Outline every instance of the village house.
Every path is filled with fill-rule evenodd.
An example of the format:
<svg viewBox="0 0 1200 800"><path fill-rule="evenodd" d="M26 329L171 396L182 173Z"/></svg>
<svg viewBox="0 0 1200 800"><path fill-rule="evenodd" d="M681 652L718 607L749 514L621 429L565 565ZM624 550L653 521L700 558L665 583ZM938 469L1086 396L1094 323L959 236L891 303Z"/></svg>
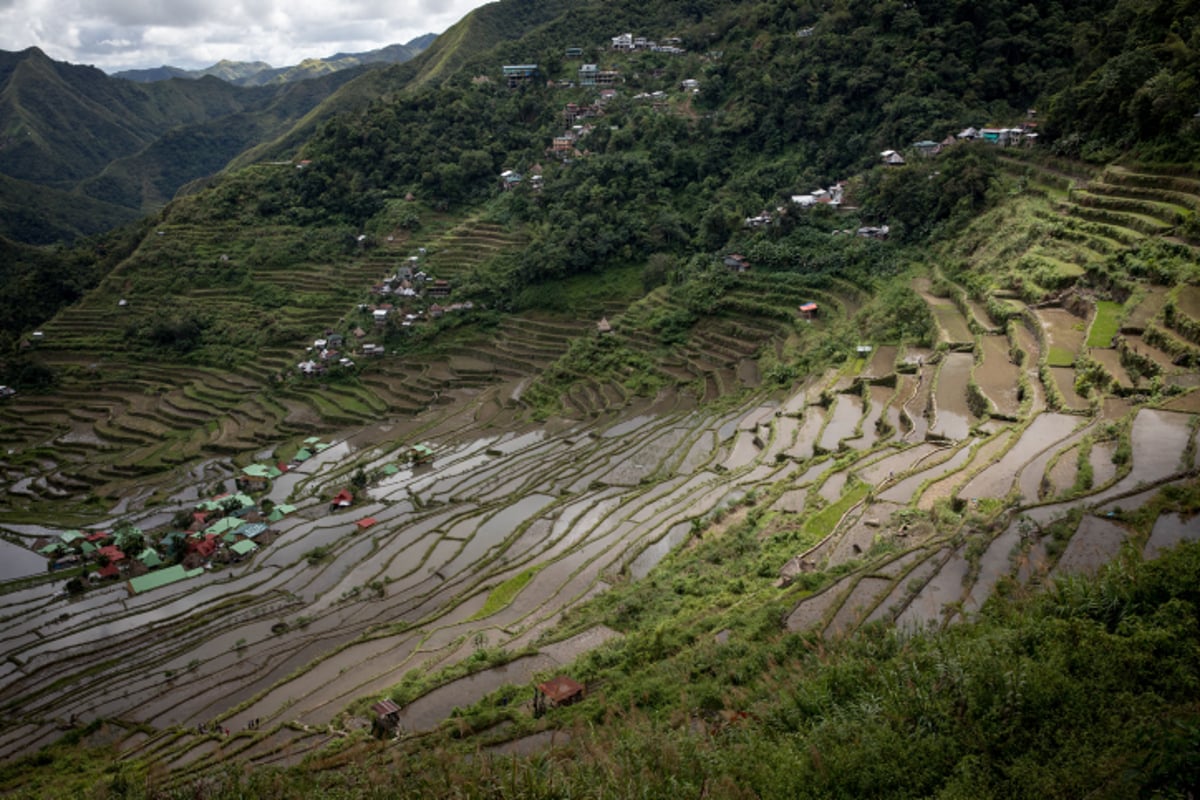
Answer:
<svg viewBox="0 0 1200 800"><path fill-rule="evenodd" d="M567 676L560 675L536 686L534 697L534 714L539 717L551 708L570 705L583 699L585 692L584 686Z"/></svg>
<svg viewBox="0 0 1200 800"><path fill-rule="evenodd" d="M773 220L772 214L765 210L754 216L745 218L743 223L744 227L751 228L756 228L770 225Z"/></svg>
<svg viewBox="0 0 1200 800"><path fill-rule="evenodd" d="M506 191L511 189L520 184L522 177L519 173L513 170L506 170L499 174L501 189Z"/></svg>
<svg viewBox="0 0 1200 800"><path fill-rule="evenodd" d="M372 705L372 709L376 715L376 725L386 731L391 731L396 729L399 724L399 716L402 709L395 702L390 699L386 699Z"/></svg>
<svg viewBox="0 0 1200 800"><path fill-rule="evenodd" d="M520 64L516 65L503 65L502 72L508 88L516 88L532 80L538 76L538 64Z"/></svg>
<svg viewBox="0 0 1200 800"><path fill-rule="evenodd" d="M450 281L443 279L435 279L426 287L425 292L429 297L446 297L451 293L452 287Z"/></svg>
<svg viewBox="0 0 1200 800"><path fill-rule="evenodd" d="M597 64L592 63L582 65L578 71L578 81L580 86L612 85L617 83L619 79L619 71L613 69L605 70L600 69Z"/></svg>
<svg viewBox="0 0 1200 800"><path fill-rule="evenodd" d="M819 307L817 303L811 301L807 301L799 306L798 310L802 319L809 321L815 320L818 316L819 312Z"/></svg>
<svg viewBox="0 0 1200 800"><path fill-rule="evenodd" d="M632 51L634 48L634 38L631 32L612 37L612 49L619 51Z"/></svg>
<svg viewBox="0 0 1200 800"><path fill-rule="evenodd" d="M583 54L583 49L580 47L573 46L565 48L565 58L582 58Z"/></svg>
<svg viewBox="0 0 1200 800"><path fill-rule="evenodd" d="M857 237L881 240L887 240L890 230L887 224L879 226L864 226L857 229L856 233Z"/></svg>
<svg viewBox="0 0 1200 800"><path fill-rule="evenodd" d="M575 149L576 136L573 131L569 130L553 138L550 153L561 155L573 153Z"/></svg>
<svg viewBox="0 0 1200 800"><path fill-rule="evenodd" d="M332 510L348 507L354 502L354 495L347 489L342 489L331 499L330 508Z"/></svg>
<svg viewBox="0 0 1200 800"><path fill-rule="evenodd" d="M941 149L940 143L929 140L924 140L916 142L912 145L920 155L927 157L931 157L940 153Z"/></svg>
<svg viewBox="0 0 1200 800"><path fill-rule="evenodd" d="M883 163L890 166L901 166L905 164L905 159L896 151L888 149L890 150L881 151L880 156Z"/></svg>
<svg viewBox="0 0 1200 800"><path fill-rule="evenodd" d="M750 263L745 257L739 254L728 254L723 259L723 264L731 271L737 273L744 273L750 269Z"/></svg>

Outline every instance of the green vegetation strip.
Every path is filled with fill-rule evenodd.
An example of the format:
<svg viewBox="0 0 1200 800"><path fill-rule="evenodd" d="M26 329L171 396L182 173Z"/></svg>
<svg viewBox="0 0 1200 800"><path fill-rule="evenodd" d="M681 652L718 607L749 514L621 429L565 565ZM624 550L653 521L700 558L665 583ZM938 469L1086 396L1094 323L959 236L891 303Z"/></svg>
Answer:
<svg viewBox="0 0 1200 800"><path fill-rule="evenodd" d="M529 568L503 582L490 593L483 607L468 619L472 621L485 618L508 606L516 596L545 565L541 564Z"/></svg>
<svg viewBox="0 0 1200 800"><path fill-rule="evenodd" d="M1087 342L1088 347L1104 348L1112 346L1112 341L1119 328L1118 322L1124 306L1118 302L1101 300L1097 302L1096 314L1089 331Z"/></svg>
<svg viewBox="0 0 1200 800"><path fill-rule="evenodd" d="M804 528L805 534L809 536L823 537L833 530L843 515L856 504L866 497L870 490L870 486L866 484L859 484L842 495L837 502L827 506L817 513L807 519Z"/></svg>

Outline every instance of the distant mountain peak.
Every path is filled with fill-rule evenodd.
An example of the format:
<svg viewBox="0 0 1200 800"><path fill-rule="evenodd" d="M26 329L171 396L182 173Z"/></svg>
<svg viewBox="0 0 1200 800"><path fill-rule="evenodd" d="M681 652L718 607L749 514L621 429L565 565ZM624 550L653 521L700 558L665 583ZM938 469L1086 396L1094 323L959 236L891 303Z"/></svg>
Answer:
<svg viewBox="0 0 1200 800"><path fill-rule="evenodd" d="M166 65L151 69L126 70L112 73L111 77L138 82L152 82L177 78L199 79L210 75L240 86L253 86L271 83L286 83L370 63L401 63L414 57L427 48L437 35L430 33L415 38L405 44L392 44L375 50L356 53L339 53L323 58L306 58L296 65L276 68L264 61L245 62L223 59L206 68L192 70Z"/></svg>

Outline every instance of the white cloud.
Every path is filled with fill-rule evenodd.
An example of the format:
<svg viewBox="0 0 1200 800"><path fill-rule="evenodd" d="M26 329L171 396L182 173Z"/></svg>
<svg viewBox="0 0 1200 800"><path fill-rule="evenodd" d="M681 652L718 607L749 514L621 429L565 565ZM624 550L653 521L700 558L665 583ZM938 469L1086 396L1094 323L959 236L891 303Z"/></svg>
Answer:
<svg viewBox="0 0 1200 800"><path fill-rule="evenodd" d="M191 68L207 66L221 59L268 62L278 67L339 52L357 52L408 41L427 32L440 33L485 0L217 0L0 0L0 50L18 51L36 45L54 59L93 65L109 71L169 65Z"/></svg>

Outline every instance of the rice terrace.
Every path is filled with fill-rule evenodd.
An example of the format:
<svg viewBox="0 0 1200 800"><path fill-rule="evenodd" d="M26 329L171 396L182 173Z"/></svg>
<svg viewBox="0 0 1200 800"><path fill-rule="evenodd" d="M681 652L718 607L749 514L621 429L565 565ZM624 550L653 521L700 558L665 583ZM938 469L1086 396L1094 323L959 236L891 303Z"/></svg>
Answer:
<svg viewBox="0 0 1200 800"><path fill-rule="evenodd" d="M12 363L31 381L0 397L0 792L53 797L54 773L78 772L68 790L96 796L373 796L434 796L565 796L674 791L654 759L707 774L684 782L695 796L794 796L795 781L769 754L789 752L812 782L841 796L880 796L846 748L896 724L912 742L995 701L999 728L1053 706L1026 657L1050 640L1103 650L1080 617L1164 649L1172 635L1141 632L1132 610L1181 631L1194 608L1129 600L1147 584L1172 580L1200 536L1200 183L1189 165L1038 142L1039 118L886 151L837 174L794 165L829 156L795 142L778 167L725 174L731 187L758 182L764 210L722 196L709 207L661 188L681 174L701 176L744 150L685 151L693 137L752 136L737 101L705 105L736 44L767 60L824 34L821 21L743 40L733 17L670 41L690 43L704 32L721 47L605 45L604 75L644 94L621 99L572 82L580 65L532 67L464 61L478 76L440 86L462 55L439 43L404 73L416 113L390 94L327 120L293 156L252 159L185 190L147 219L110 270L13 342ZM480 145L451 166L406 165L381 137L427 142L425 113L441 119L449 143L481 123ZM1088 752L1111 790L1127 771L1161 777L1151 756L1112 759ZM918 775L900 796L969 795L981 784ZM369 149L410 181L376 193ZM1054 634L996 633L993 627L1036 612ZM977 678L957 669L986 650L1013 667ZM1173 753L1186 753L1195 709L1180 714ZM547 22L531 41L561 51L563 31ZM1048 784L1012 773L994 796ZM1060 796L1088 787L1083 766ZM947 711L941 692L974 697Z"/></svg>

